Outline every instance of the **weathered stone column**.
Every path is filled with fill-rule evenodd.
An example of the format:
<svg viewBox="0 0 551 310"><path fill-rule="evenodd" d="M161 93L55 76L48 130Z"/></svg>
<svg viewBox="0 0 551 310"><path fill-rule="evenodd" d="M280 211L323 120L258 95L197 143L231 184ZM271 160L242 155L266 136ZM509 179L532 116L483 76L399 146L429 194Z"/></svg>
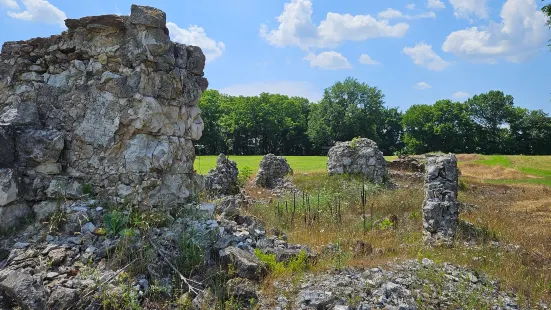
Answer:
<svg viewBox="0 0 551 310"><path fill-rule="evenodd" d="M458 178L457 159L453 153L448 155L427 155L426 160L425 183L425 197L422 210L423 214L423 240L425 244L432 245L439 245L452 246L458 222L459 209L459 203L457 202L458 182Z"/></svg>

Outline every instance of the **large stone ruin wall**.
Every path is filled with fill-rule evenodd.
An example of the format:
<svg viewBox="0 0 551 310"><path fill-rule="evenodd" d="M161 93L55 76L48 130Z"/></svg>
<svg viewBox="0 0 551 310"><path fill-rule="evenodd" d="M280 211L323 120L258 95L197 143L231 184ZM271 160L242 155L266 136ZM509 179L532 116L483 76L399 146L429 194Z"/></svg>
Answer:
<svg viewBox="0 0 551 310"><path fill-rule="evenodd" d="M203 73L205 57L200 48L171 42L164 12L154 8L132 5L130 16L105 15L66 20L67 31L51 37L4 43L0 56L0 213L25 214L38 201L62 197L77 198L83 193L83 186L107 197L121 199L137 197L143 203L150 204L169 203L182 200L189 196L194 187L193 165L195 154L192 141L201 138L203 124L197 104L208 83Z"/></svg>

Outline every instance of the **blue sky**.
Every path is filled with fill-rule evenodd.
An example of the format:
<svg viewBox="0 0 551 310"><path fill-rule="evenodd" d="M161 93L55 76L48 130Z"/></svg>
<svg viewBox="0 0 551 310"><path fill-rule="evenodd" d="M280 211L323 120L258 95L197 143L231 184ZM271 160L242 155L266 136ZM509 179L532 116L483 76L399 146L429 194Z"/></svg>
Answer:
<svg viewBox="0 0 551 310"><path fill-rule="evenodd" d="M470 96L491 90L500 90L512 95L519 106L551 112L551 91L548 80L551 69L551 52L547 46L551 33L540 10L542 3L538 0L271 0L205 0L197 1L179 0L135 1L113 0L0 0L0 43L56 34L64 30L62 19L105 14L129 14L131 3L158 7L166 12L172 39L183 43L201 46L207 57L206 75L212 89L235 95L254 95L263 91L303 96L315 100L321 98L324 88L349 76L380 88L385 95L387 105L405 110L412 104L429 104L441 99L465 100Z"/></svg>

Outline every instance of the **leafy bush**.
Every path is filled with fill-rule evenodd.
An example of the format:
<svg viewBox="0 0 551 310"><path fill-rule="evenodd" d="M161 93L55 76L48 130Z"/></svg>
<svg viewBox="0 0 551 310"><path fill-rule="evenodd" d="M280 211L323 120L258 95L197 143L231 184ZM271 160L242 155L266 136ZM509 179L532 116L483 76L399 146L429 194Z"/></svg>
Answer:
<svg viewBox="0 0 551 310"><path fill-rule="evenodd" d="M273 275L278 275L295 274L303 272L307 270L309 266L308 263L308 254L303 250L294 258L284 262L277 262L275 254L268 254L264 253L259 249L255 249L255 255L263 262L268 266L268 268Z"/></svg>

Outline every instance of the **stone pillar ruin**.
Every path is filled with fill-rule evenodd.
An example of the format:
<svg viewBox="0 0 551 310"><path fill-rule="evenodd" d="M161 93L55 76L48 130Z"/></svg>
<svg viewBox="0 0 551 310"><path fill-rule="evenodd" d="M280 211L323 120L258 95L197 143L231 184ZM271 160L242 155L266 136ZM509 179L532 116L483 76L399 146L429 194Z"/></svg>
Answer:
<svg viewBox="0 0 551 310"><path fill-rule="evenodd" d="M118 200L139 198L140 203L148 205L181 202L194 191L194 175L193 166L195 153L192 141L201 138L203 124L197 104L208 83L204 75L205 56L199 47L171 42L166 24L166 13L155 8L133 5L129 16L107 15L65 20L67 31L50 37L3 43L0 57L0 214L15 208L10 214L26 214L36 202L61 198L77 199L90 189L106 198Z"/></svg>
<svg viewBox="0 0 551 310"><path fill-rule="evenodd" d="M427 155L425 164L426 168L425 175L425 197L422 209L423 221L423 243L430 245L437 245L452 246L458 223L459 209L459 203L457 202L458 184L458 176L457 159L453 153L448 155Z"/></svg>

